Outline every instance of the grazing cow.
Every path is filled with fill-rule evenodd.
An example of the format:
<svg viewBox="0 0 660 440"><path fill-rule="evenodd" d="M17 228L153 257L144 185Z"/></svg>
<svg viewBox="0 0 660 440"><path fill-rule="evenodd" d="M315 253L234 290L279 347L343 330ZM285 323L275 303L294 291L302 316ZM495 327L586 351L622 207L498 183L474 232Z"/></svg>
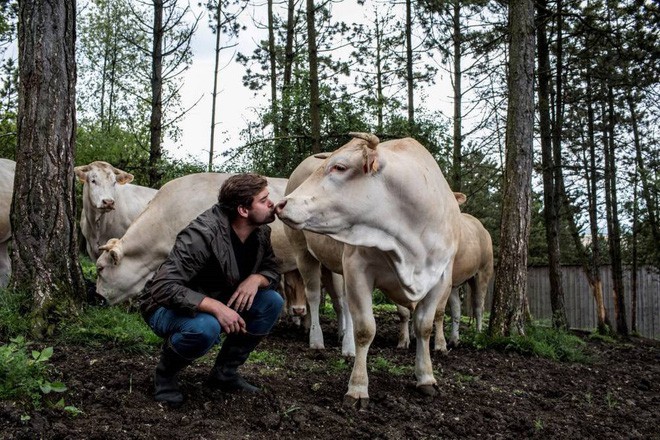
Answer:
<svg viewBox="0 0 660 440"><path fill-rule="evenodd" d="M169 254L178 233L200 214L217 202L219 188L231 174L209 173L199 173L185 176L166 183L156 195L144 211L128 228L121 238L113 238L100 248L103 252L97 260L97 291L110 305L133 299L143 288L146 282ZM271 237L275 254L282 262L281 270L285 273L295 269L295 261L289 253L289 247L280 220L270 224L272 230ZM276 200L283 196L287 179L268 178L271 197Z"/></svg>
<svg viewBox="0 0 660 440"><path fill-rule="evenodd" d="M304 182L277 204L278 215L290 227L327 235L343 243L342 266L349 306L354 328L356 356L344 402L363 408L368 404L367 352L375 334L376 326L372 308L372 291L377 286L395 303L406 306L416 303L413 319L417 344L415 370L418 390L427 395L435 395L436 380L433 374L429 345L436 309L445 307L451 290L452 265L458 246L460 215L458 204L435 160L421 144L411 138L388 141L381 144L376 136L369 134L353 134L354 139L331 154Z"/></svg>
<svg viewBox="0 0 660 440"><path fill-rule="evenodd" d="M491 236L479 220L468 214L462 213L460 219L460 237L458 250L454 260L452 276L452 290L449 301L452 320L452 332L449 343L455 347L459 341L459 327L461 315L461 304L458 290L461 285L467 283L470 288L472 298L473 314L476 318L476 328L479 333L482 329L482 323L484 304L489 282L493 274L493 252ZM400 335L398 348L407 348L410 342L409 325L410 310L400 306L396 306L401 319ZM435 350L446 351L446 345L443 328L445 311L438 308L436 316ZM460 193L455 193L459 204L465 200L465 196Z"/></svg>
<svg viewBox="0 0 660 440"><path fill-rule="evenodd" d="M13 195L13 191L15 170L16 163L8 159L0 159L0 287L7 287L11 273L11 262L8 250L11 234L10 213Z"/></svg>
<svg viewBox="0 0 660 440"><path fill-rule="evenodd" d="M114 167L106 162L96 161L86 165L75 167L74 171L79 181L83 183L82 204L82 211L80 221L81 230L86 242L86 248L91 260L96 261L101 254L100 247L112 238L121 238L132 222L144 209L158 191L151 188L130 184L135 176Z"/></svg>
<svg viewBox="0 0 660 440"><path fill-rule="evenodd" d="M340 324L340 336L342 340L342 355L347 356L355 356L355 345L353 336L352 322L345 299L343 278L339 275L343 273L342 260L343 244L327 236L285 227L285 232L291 245L304 285L304 291L289 289L288 302L298 310L304 310L306 303L309 305L309 346L313 349L325 349L323 333L320 325L319 310L321 299L321 286L322 280L332 298L338 298L333 302ZM306 158L290 175L285 194L289 194L294 190L317 169L330 154L324 153ZM330 272L334 274L334 281L329 279Z"/></svg>

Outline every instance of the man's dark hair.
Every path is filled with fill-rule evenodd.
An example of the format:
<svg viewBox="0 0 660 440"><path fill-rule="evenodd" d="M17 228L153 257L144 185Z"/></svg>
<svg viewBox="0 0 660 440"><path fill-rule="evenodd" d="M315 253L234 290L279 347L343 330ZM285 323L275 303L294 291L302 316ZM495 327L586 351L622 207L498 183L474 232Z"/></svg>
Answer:
<svg viewBox="0 0 660 440"><path fill-rule="evenodd" d="M244 174L239 174L229 177L222 185L219 192L218 201L223 212L228 216L230 220L234 220L238 214L237 209L240 205L247 208L251 206L254 197L268 185L267 179L262 176L251 173Z"/></svg>

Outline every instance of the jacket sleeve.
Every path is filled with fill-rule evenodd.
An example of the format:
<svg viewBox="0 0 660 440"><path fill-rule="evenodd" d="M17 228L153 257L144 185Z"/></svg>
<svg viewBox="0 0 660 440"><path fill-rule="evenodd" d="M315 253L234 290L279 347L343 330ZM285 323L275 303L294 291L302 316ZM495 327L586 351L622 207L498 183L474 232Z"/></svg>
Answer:
<svg viewBox="0 0 660 440"><path fill-rule="evenodd" d="M197 305L207 296L185 286L207 263L212 254L209 243L205 235L198 228L189 226L180 232L176 239L174 246L168 257L161 265L145 288L151 295L153 302L189 316L195 316L197 312Z"/></svg>
<svg viewBox="0 0 660 440"><path fill-rule="evenodd" d="M264 239L262 245L264 248L264 255L261 261L257 272L267 278L270 282L266 289L276 290L279 286L280 280L280 263L273 251L270 237L271 231L270 227L266 227L264 231Z"/></svg>

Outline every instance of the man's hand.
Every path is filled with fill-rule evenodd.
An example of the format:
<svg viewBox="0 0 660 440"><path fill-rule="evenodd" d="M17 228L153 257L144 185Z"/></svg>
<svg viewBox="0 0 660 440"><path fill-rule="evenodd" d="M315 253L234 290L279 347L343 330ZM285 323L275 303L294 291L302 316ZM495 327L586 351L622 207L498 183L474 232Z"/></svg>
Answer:
<svg viewBox="0 0 660 440"><path fill-rule="evenodd" d="M261 274L252 274L245 279L238 287L227 303L227 305L239 312L250 309L258 289L260 287L268 282Z"/></svg>
<svg viewBox="0 0 660 440"><path fill-rule="evenodd" d="M228 334L237 333L246 333L246 324L242 317L234 310L220 302L209 297L205 297L197 308L201 311L212 314L219 322L223 331Z"/></svg>

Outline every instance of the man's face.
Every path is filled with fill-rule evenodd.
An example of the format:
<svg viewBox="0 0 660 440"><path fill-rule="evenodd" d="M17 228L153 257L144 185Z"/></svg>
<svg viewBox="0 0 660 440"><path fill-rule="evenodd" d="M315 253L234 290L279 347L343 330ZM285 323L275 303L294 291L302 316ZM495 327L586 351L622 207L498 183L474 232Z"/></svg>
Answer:
<svg viewBox="0 0 660 440"><path fill-rule="evenodd" d="M265 188L257 194L253 199L252 205L247 209L247 218L250 223L254 225L260 225L273 222L275 219L274 203L269 198L269 193L268 188Z"/></svg>

